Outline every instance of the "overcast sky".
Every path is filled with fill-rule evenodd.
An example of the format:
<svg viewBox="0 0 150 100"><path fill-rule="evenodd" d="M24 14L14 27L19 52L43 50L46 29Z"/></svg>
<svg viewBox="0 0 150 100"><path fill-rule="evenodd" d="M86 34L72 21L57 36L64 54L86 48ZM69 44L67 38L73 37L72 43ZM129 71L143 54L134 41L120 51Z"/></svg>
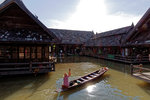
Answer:
<svg viewBox="0 0 150 100"><path fill-rule="evenodd" d="M28 9L34 14L38 16L39 20L43 22L47 27L54 28L68 29L87 30L93 30L99 32L107 31L110 30L122 27L132 25L133 21L135 25L137 22L143 15L150 6L150 0L22 0ZM4 0L0 0L1 2Z"/></svg>

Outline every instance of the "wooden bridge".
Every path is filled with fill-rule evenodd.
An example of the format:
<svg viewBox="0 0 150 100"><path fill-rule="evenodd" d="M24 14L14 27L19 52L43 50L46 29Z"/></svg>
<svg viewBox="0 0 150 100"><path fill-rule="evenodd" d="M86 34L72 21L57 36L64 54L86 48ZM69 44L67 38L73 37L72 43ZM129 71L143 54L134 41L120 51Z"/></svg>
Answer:
<svg viewBox="0 0 150 100"><path fill-rule="evenodd" d="M131 75L146 82L150 83L150 69L148 68L143 68L143 65L131 65Z"/></svg>

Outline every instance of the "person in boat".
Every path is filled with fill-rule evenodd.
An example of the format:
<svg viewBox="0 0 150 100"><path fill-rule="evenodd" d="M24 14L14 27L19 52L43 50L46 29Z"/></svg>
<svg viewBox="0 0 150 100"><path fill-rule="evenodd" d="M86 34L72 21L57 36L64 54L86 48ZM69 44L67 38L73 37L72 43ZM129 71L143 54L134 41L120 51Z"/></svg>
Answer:
<svg viewBox="0 0 150 100"><path fill-rule="evenodd" d="M66 73L64 75L62 88L68 88L69 86L69 78L71 75L71 69L69 68L68 76Z"/></svg>
<svg viewBox="0 0 150 100"><path fill-rule="evenodd" d="M68 81L69 76L65 73L64 75L62 88L68 88L69 86L69 79Z"/></svg>

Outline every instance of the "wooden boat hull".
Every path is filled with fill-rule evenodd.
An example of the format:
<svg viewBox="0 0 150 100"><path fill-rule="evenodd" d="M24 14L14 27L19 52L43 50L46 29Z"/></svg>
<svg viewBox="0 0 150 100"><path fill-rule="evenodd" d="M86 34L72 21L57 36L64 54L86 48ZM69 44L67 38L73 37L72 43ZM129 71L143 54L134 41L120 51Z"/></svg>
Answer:
<svg viewBox="0 0 150 100"><path fill-rule="evenodd" d="M77 79L73 80L69 82L69 87L67 88L62 86L61 91L66 91L77 87L83 85L92 81L100 77L106 72L109 70L107 69L109 68L106 67L102 68L96 71L84 76Z"/></svg>

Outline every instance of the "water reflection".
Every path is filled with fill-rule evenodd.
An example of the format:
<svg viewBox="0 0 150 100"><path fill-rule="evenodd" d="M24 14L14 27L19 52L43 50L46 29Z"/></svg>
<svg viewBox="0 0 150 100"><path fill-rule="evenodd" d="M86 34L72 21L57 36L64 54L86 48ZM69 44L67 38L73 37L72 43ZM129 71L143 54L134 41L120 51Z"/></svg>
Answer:
<svg viewBox="0 0 150 100"><path fill-rule="evenodd" d="M86 90L90 93L97 87L95 85L91 85L87 87Z"/></svg>
<svg viewBox="0 0 150 100"><path fill-rule="evenodd" d="M67 57L69 58L64 58L62 59L62 63L57 63L56 66L56 71L54 72L50 72L49 74L39 75L37 77L31 76L33 75L27 76L20 76L1 78L0 87L0 100L57 100L58 97L61 100L148 100L149 97L150 99L150 84L144 82L140 80L130 76L129 71L130 73L130 69L129 65L127 65L119 63L97 59L84 57ZM68 72L68 69L71 68L72 78L76 78L75 79L88 73L90 73L102 67L109 67L109 71L102 76L104 77L99 78L91 83L85 85L65 92L60 93L60 96L59 94L55 92L58 87L57 84L62 84L62 80L64 73Z"/></svg>
<svg viewBox="0 0 150 100"><path fill-rule="evenodd" d="M4 100L8 98L10 98L7 100L13 100L14 99L10 99L11 97L16 96L17 96L19 90L20 92L18 96L26 97L29 98L33 96L35 92L36 92L40 91L39 87L43 85L48 79L49 81L50 76L43 74L45 75L43 75L36 77L28 75L26 77L25 75L19 76L3 77L1 78L0 87L0 100ZM19 98L17 99L19 100ZM15 95L12 95L13 94Z"/></svg>
<svg viewBox="0 0 150 100"><path fill-rule="evenodd" d="M79 89L78 91L74 91L62 93L59 98L59 100L83 100L81 99L85 100L140 100L139 98L141 97L139 96L129 96L123 93L123 91L116 88L113 88L109 83L108 85L105 81L101 81L101 82L94 84L96 85L91 85L86 88Z"/></svg>
<svg viewBox="0 0 150 100"><path fill-rule="evenodd" d="M117 63L113 61L109 61L101 59L94 58L88 57L77 57L76 56L72 57L62 58L58 59L58 64L59 62L64 63L75 63L73 62L77 63L86 62L90 62L103 67L108 67L112 69L116 70L129 74L130 72L130 66L129 68L130 65L122 63L118 63L117 61Z"/></svg>

